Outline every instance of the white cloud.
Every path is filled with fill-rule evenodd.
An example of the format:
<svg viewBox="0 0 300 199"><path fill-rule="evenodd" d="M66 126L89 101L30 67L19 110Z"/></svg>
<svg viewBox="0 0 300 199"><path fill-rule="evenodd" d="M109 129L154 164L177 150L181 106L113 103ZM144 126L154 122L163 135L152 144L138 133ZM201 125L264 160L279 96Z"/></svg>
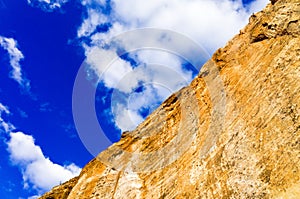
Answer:
<svg viewBox="0 0 300 199"><path fill-rule="evenodd" d="M132 69L129 63L119 58L118 57L115 51L102 49L96 46L92 47L87 47L87 52L86 50L87 58L87 63L92 67L94 71L96 71L97 75L102 78L104 82L107 87L111 88L115 87L115 84L121 80L124 75L125 74L131 71ZM101 55L106 55L104 56Z"/></svg>
<svg viewBox="0 0 300 199"><path fill-rule="evenodd" d="M7 106L4 106L1 102L0 105L0 117L2 113L3 112L7 114L11 113L10 112Z"/></svg>
<svg viewBox="0 0 300 199"><path fill-rule="evenodd" d="M155 109L155 102L159 101L156 91L150 83L148 86L144 86L143 90L137 93L135 92L125 95L122 93L117 92L113 94L112 105L112 110L115 120L116 125L123 131L132 130L139 124L143 121L143 118L139 111L142 109L151 110Z"/></svg>
<svg viewBox="0 0 300 199"><path fill-rule="evenodd" d="M10 133L10 139L7 144L8 146L8 150L10 154L10 158L13 164L19 166L22 172L24 183L24 188L29 188L31 187L37 190L44 191L48 191L54 186L66 181L80 174L81 169L73 163L68 165L63 165L63 166L53 163L49 158L45 157L40 147L41 146L36 145L32 136L19 132L15 133Z"/></svg>
<svg viewBox="0 0 300 199"><path fill-rule="evenodd" d="M37 199L42 196L39 195L36 195L28 197L28 199Z"/></svg>
<svg viewBox="0 0 300 199"><path fill-rule="evenodd" d="M81 169L73 163L65 165L61 165L53 163L49 158L44 155L40 147L41 146L36 145L34 139L31 135L27 135L21 132L11 132L16 129L11 123L3 119L3 114L9 115L10 113L9 108L1 103L0 104L0 129L3 129L6 134L10 139L5 141L8 147L7 151L8 150L10 157L12 163L20 168L21 170L24 182L24 188L29 189L33 188L39 192L43 192L49 190L54 186L64 182L80 174Z"/></svg>
<svg viewBox="0 0 300 199"><path fill-rule="evenodd" d="M54 10L61 8L63 4L64 5L67 1L68 3L68 0L27 0L28 4L34 7L36 7L40 8L44 11L48 12L52 12Z"/></svg>
<svg viewBox="0 0 300 199"><path fill-rule="evenodd" d="M122 104L118 104L114 107L115 117L115 121L117 126L123 131L129 130L133 130L139 123L143 121L143 119L136 111L132 111Z"/></svg>
<svg viewBox="0 0 300 199"><path fill-rule="evenodd" d="M113 28L107 33L101 35L105 38L108 34L112 36L119 32L114 29L116 25L118 30L123 31L135 28L151 27L156 28L170 29L187 35L203 45L212 52L222 46L246 24L250 15L254 12L256 12L263 8L268 2L268 0L257 0L252 2L249 6L249 8L245 8L240 0L203 0L199 1L195 0L161 0L143 1L129 0L125 1L121 0L111 0L112 11L108 18L98 10L91 9L97 5L101 6L106 5L101 1L95 1L89 0L86 4L88 11L88 17L84 21L78 32L78 36L87 36L95 31L97 26L103 23L112 23Z"/></svg>
<svg viewBox="0 0 300 199"><path fill-rule="evenodd" d="M249 12L253 12L252 13L259 11L267 5L268 2L269 4L269 0L257 0L255 1L249 5Z"/></svg>
<svg viewBox="0 0 300 199"><path fill-rule="evenodd" d="M8 38L1 36L0 37L0 46L8 52L10 60L10 64L12 68L11 74L11 78L12 78L16 81L21 85L26 88L29 89L30 85L29 86L29 81L23 77L20 61L24 59L24 55L23 54L18 48L18 46L17 41L12 38Z"/></svg>
<svg viewBox="0 0 300 199"><path fill-rule="evenodd" d="M6 122L5 122L1 117L0 120L0 128L4 129L5 132L11 131L12 130L16 128L10 123Z"/></svg>
<svg viewBox="0 0 300 199"><path fill-rule="evenodd" d="M245 7L240 0L166 0L136 1L138 0L111 0L111 11L107 14L100 9L107 6L105 1L101 0L86 0L82 3L87 7L87 15L78 31L78 37L89 37L92 42L83 43L87 60L87 62L103 81L108 88L112 88L124 93L125 97L137 98L132 101L130 106L127 101L122 98L117 98L117 103L112 103L116 126L124 131L133 129L143 119L137 108L143 108L147 103L156 104L166 98L170 93L175 91L189 83L192 79L192 72L185 70L182 66L183 62L180 58L169 53L164 52L143 50L131 53L130 55L138 64L138 66L133 66L128 62L119 58L110 65L108 65L118 54L118 50L124 50L131 49L131 44L125 40L113 45L105 43L111 38L123 32L134 29L147 27L167 29L186 35L202 46L210 55L218 48L224 46L227 41L236 34L248 21L249 16L254 12L258 11L264 7L268 2L268 0L257 0ZM153 83L150 95L145 91L141 92L137 95L132 92L140 85L144 85ZM97 27L102 24L112 24L107 32L98 32ZM142 35L133 39L138 43L144 42L149 35ZM156 38L156 45L159 46L161 42L160 38ZM185 48L182 44L182 50L187 52L191 49ZM167 45L173 45L172 40L168 41ZM157 67L152 67L154 62ZM99 56L105 54L107 56Z"/></svg>
<svg viewBox="0 0 300 199"><path fill-rule="evenodd" d="M2 129L6 132L10 131L15 128L11 123L7 122L2 118L2 114L5 113L3 114L9 115L10 113L10 112L7 106L4 106L1 102L0 104L0 129Z"/></svg>
<svg viewBox="0 0 300 199"><path fill-rule="evenodd" d="M78 37L87 36L94 32L98 25L105 23L108 20L106 16L98 12L94 9L89 9L88 12L88 18L87 18L83 21L81 26L78 31Z"/></svg>
<svg viewBox="0 0 300 199"><path fill-rule="evenodd" d="M81 1L82 5L87 6L85 5L90 5L96 3L94 4L102 6L106 5L106 0L83 0Z"/></svg>

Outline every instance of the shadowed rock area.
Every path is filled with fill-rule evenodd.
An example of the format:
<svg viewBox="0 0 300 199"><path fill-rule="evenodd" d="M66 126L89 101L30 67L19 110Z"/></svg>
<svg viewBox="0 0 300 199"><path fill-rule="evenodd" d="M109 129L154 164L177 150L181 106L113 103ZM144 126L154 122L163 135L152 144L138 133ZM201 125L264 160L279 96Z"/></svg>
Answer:
<svg viewBox="0 0 300 199"><path fill-rule="evenodd" d="M57 198L78 199L97 198L101 199L156 198L261 198L279 198L300 199L300 0L273 0L264 10L251 16L248 25L223 48L219 49L202 68L200 74L189 85L170 97L141 124L134 131L124 133L121 140L112 146L86 165L79 176L53 189L40 198L44 199Z"/></svg>

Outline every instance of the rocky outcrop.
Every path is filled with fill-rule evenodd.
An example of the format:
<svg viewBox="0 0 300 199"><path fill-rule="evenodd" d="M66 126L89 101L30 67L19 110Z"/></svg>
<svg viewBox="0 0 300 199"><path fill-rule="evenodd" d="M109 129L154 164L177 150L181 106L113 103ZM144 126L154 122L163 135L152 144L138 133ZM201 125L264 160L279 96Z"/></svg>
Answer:
<svg viewBox="0 0 300 199"><path fill-rule="evenodd" d="M76 177L58 186L54 187L53 188L50 192L46 193L42 198L53 199L63 199L68 198L69 195L72 189L76 184L78 180L78 177Z"/></svg>
<svg viewBox="0 0 300 199"><path fill-rule="evenodd" d="M182 89L169 98L140 125L133 132L125 133L120 141L116 143L93 160L83 169L79 177L53 189L41 198L97 198L101 199L110 198L235 198L300 198L300 0L278 0L271 3L261 12L252 15L247 26L223 48L218 50L213 56L203 67L200 73L189 86Z"/></svg>

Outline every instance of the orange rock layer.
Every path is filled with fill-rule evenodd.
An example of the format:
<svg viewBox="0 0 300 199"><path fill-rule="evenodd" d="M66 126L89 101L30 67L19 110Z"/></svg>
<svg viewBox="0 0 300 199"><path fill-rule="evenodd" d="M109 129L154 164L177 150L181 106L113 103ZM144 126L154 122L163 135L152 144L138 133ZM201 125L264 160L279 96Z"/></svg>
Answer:
<svg viewBox="0 0 300 199"><path fill-rule="evenodd" d="M223 48L218 50L213 56L203 67L200 73L189 86L182 89L169 98L140 125L132 132L124 133L121 140L102 153L85 167L79 176L45 194L42 199L59 198L78 199L97 198L102 199L157 198L290 198L300 199L300 0L278 0L271 3L262 11L251 16L248 25Z"/></svg>

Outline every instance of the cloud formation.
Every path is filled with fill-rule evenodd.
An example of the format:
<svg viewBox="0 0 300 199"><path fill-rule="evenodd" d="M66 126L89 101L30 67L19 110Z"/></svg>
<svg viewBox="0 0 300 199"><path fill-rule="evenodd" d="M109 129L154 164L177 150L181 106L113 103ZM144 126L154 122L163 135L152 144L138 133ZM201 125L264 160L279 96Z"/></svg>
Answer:
<svg viewBox="0 0 300 199"><path fill-rule="evenodd" d="M37 7L41 9L46 12L51 12L55 10L59 9L67 2L69 1L67 0L27 0L28 4L34 7Z"/></svg>
<svg viewBox="0 0 300 199"><path fill-rule="evenodd" d="M8 109L8 107L4 106L1 102L0 105L0 118L2 113L3 112L7 114L9 114L10 113Z"/></svg>
<svg viewBox="0 0 300 199"><path fill-rule="evenodd" d="M8 151L10 154L10 158L13 164L19 166L22 172L24 183L24 188L30 188L31 185L35 189L43 191L47 191L51 189L51 188L76 176L80 173L81 169L74 164L63 165L59 165L52 162L49 158L45 157L40 147L41 146L36 145L33 137L20 132L15 133L10 133L10 139L7 144L8 146Z"/></svg>
<svg viewBox="0 0 300 199"><path fill-rule="evenodd" d="M11 114L10 113L10 112L7 106L4 106L1 102L0 104L0 131L1 129L5 132L8 132L15 128L13 125L8 122L5 121L2 117L3 113L7 115Z"/></svg>
<svg viewBox="0 0 300 199"><path fill-rule="evenodd" d="M24 186L25 189L33 189L41 193L50 190L54 186L58 185L80 174L81 169L73 163L64 165L60 165L53 162L47 157L44 155L40 146L36 145L33 136L24 134L23 132L11 132L15 130L15 128L10 122L6 121L3 117L4 114L10 114L9 108L0 103L0 129L6 133L6 138L7 136L9 141L5 140L8 147L7 150L8 150L10 159L13 164L19 167L22 173Z"/></svg>
<svg viewBox="0 0 300 199"><path fill-rule="evenodd" d="M77 35L83 41L82 45L85 50L86 60L90 67L100 78L107 88L117 90L122 97L115 98L116 102L112 104L115 126L124 131L133 129L144 119L140 110L145 108L148 104L157 104L165 99L169 94L186 85L193 79L192 72L185 69L183 61L178 56L174 56L164 52L139 50L128 54L129 59L118 57L119 50L129 50L130 43L126 43L111 44L106 41L119 34L132 29L150 27L171 30L187 36L202 46L210 56L217 48L224 46L226 42L238 32L247 22L249 17L252 13L261 10L268 2L268 0L257 0L245 6L241 0L204 0L200 1L194 0L159 0L143 1L129 0L125 1L121 0L113 0L109 1L99 0L86 0L81 2L86 8L86 16L78 30ZM140 42L147 39L146 35L135 38L136 42ZM144 85L148 85L147 89L143 88L143 91L136 94L135 90ZM169 71L176 72L179 74L173 78ZM164 67L153 67L153 63L159 64ZM109 60L113 62L108 66L104 64ZM135 100L124 100L124 98L135 98ZM152 97L149 96L149 90L151 90ZM157 43L161 42L158 37ZM118 59L113 60L117 55ZM154 85L159 83L161 86ZM107 56L99 56L104 54ZM152 84L152 88L148 84Z"/></svg>
<svg viewBox="0 0 300 199"><path fill-rule="evenodd" d="M23 77L20 61L24 59L24 55L23 54L18 48L18 46L17 41L12 38L7 38L0 35L0 46L5 50L6 50L9 56L10 60L10 65L12 68L11 75L10 75L12 79L13 79L25 88L29 89L30 85L28 80L27 79Z"/></svg>
<svg viewBox="0 0 300 199"><path fill-rule="evenodd" d="M247 23L248 19L251 14L260 10L268 3L268 0L259 0L253 1L250 5L244 6L241 0L204 0L200 1L192 0L161 0L143 1L129 0L125 1L119 0L111 0L109 6L107 1L92 0L82 1L87 9L87 15L78 31L78 37L86 36L90 36L94 44L120 33L131 29L148 27L168 29L185 34L198 42L211 52L222 46L242 28ZM96 31L99 26L107 23L111 25L107 32ZM109 7L111 7L111 12L106 14L103 10Z"/></svg>

